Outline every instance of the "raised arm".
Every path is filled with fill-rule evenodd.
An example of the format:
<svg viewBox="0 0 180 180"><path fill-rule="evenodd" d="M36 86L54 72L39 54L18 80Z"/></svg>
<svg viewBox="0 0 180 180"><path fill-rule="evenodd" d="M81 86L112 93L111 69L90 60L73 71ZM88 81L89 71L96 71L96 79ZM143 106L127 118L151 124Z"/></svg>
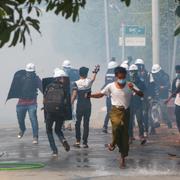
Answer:
<svg viewBox="0 0 180 180"><path fill-rule="evenodd" d="M100 65L96 65L98 66L95 66L95 68L93 72L92 81L93 82L96 80L97 74L100 70Z"/></svg>

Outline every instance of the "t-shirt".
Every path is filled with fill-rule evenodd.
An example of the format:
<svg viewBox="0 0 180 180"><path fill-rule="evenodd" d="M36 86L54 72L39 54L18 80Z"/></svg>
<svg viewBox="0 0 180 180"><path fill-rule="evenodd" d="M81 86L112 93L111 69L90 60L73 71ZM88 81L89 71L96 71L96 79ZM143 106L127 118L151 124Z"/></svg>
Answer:
<svg viewBox="0 0 180 180"><path fill-rule="evenodd" d="M179 91L176 95L175 101L175 105L180 106L180 93ZM179 89L180 87L180 79L177 79L176 82L176 88Z"/></svg>
<svg viewBox="0 0 180 180"><path fill-rule="evenodd" d="M93 82L91 79L87 78L85 79L79 79L79 80L75 82L73 89L74 90L76 90L78 95L77 96L77 103L78 107L79 105L81 106L85 105L86 107L87 103L89 106L90 100L90 99L85 97L86 94L91 92L91 89Z"/></svg>
<svg viewBox="0 0 180 180"><path fill-rule="evenodd" d="M129 88L127 82L124 88L122 89L118 89L116 86L115 82L112 83L108 84L101 92L101 93L106 95L107 96L111 96L112 105L117 106L122 106L126 109L129 108L131 98L133 94L133 91ZM133 84L135 89L139 90L138 89L138 88Z"/></svg>

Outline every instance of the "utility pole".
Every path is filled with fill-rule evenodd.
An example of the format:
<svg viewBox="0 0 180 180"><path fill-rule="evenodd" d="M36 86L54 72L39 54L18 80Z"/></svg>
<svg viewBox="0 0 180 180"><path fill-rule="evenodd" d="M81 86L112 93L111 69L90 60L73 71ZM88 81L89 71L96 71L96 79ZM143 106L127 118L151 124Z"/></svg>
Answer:
<svg viewBox="0 0 180 180"><path fill-rule="evenodd" d="M104 6L105 20L105 34L106 48L106 62L108 63L110 59L110 55L111 57L110 52L110 45L109 40L110 42L109 37L109 18L108 7L109 9L108 3L109 5L108 0L104 0Z"/></svg>
<svg viewBox="0 0 180 180"><path fill-rule="evenodd" d="M121 58L122 62L125 60L125 48L126 44L125 39L125 25L123 22L121 27L122 33L122 60Z"/></svg>
<svg viewBox="0 0 180 180"><path fill-rule="evenodd" d="M153 55L153 59L152 64L160 64L160 56L159 51L160 47L159 42L159 0L152 0L152 45Z"/></svg>

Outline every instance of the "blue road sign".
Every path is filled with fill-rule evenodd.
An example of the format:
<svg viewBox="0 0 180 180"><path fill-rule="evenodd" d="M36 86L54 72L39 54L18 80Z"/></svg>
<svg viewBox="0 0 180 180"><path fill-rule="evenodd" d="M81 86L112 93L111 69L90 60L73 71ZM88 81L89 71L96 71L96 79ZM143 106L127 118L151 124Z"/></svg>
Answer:
<svg viewBox="0 0 180 180"><path fill-rule="evenodd" d="M145 26L130 25L126 25L128 26L125 26L125 34L126 36L135 37L133 36L137 37L141 36L145 36Z"/></svg>

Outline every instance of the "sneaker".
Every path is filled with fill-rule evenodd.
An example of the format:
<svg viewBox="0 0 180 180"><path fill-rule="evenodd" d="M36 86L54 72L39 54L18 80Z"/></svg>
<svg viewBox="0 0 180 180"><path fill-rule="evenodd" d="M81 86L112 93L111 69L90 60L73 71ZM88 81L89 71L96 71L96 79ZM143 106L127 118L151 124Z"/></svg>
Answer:
<svg viewBox="0 0 180 180"><path fill-rule="evenodd" d="M87 145L89 144L83 144L83 148L85 148L85 149L90 147Z"/></svg>
<svg viewBox="0 0 180 180"><path fill-rule="evenodd" d="M23 137L24 133L25 132L20 131L17 137L19 138L17 139L21 139Z"/></svg>
<svg viewBox="0 0 180 180"><path fill-rule="evenodd" d="M63 145L65 149L67 152L70 151L70 147L67 141L65 140L63 143Z"/></svg>
<svg viewBox="0 0 180 180"><path fill-rule="evenodd" d="M53 152L52 155L52 157L57 157L58 155L58 153L57 152Z"/></svg>
<svg viewBox="0 0 180 180"><path fill-rule="evenodd" d="M148 132L144 132L144 137L147 138L148 138Z"/></svg>
<svg viewBox="0 0 180 180"><path fill-rule="evenodd" d="M102 132L106 134L108 133L107 129L105 128L103 128Z"/></svg>
<svg viewBox="0 0 180 180"><path fill-rule="evenodd" d="M74 147L79 148L80 148L80 142L76 142L74 145Z"/></svg>
<svg viewBox="0 0 180 180"><path fill-rule="evenodd" d="M35 144L38 144L38 138L33 138L33 142L31 143Z"/></svg>
<svg viewBox="0 0 180 180"><path fill-rule="evenodd" d="M141 145L145 145L147 142L147 140L145 139L141 139Z"/></svg>

